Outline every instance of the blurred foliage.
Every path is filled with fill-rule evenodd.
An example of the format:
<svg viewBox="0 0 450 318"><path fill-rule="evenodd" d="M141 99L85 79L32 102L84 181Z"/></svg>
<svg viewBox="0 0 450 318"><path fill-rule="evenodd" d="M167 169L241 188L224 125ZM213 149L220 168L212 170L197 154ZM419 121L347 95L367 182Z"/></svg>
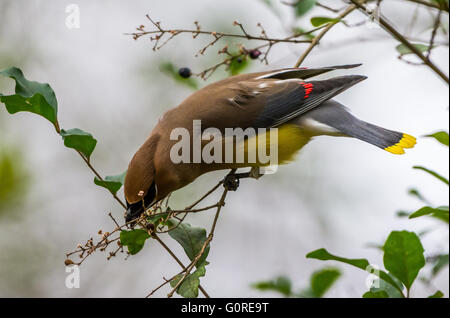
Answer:
<svg viewBox="0 0 450 318"><path fill-rule="evenodd" d="M439 142L444 145L448 147L449 145L449 136L448 132L444 131L439 131L432 134L427 135L424 137L429 137L434 138Z"/></svg>
<svg viewBox="0 0 450 318"><path fill-rule="evenodd" d="M335 23L341 20L339 19L327 17L312 17L310 21L311 21L311 23L314 27L318 27L328 23Z"/></svg>
<svg viewBox="0 0 450 318"><path fill-rule="evenodd" d="M28 192L29 184L29 180L30 180L28 171L25 166L21 152L14 147L0 143L0 217L10 214L17 210L17 208L23 204Z"/></svg>
<svg viewBox="0 0 450 318"><path fill-rule="evenodd" d="M184 78L178 73L178 69L176 69L174 65L170 62L162 62L159 67L161 71L175 80L175 82L180 83L178 84L184 85L194 90L198 89L199 85L197 80L193 78Z"/></svg>
<svg viewBox="0 0 450 318"><path fill-rule="evenodd" d="M414 53L410 48L403 44L399 44L401 45L396 46L396 49L400 55L401 56L407 55L410 54L414 54ZM430 46L428 45L417 43L412 43L414 47L423 53L428 51L430 49ZM431 48L435 48L433 47L435 46L431 47Z"/></svg>
<svg viewBox="0 0 450 318"><path fill-rule="evenodd" d="M327 291L331 288L341 275L339 269L335 268L324 268L313 273L310 278L310 286L299 292L294 292L292 289L292 283L289 278L282 276L276 278L275 280L263 281L252 284L252 287L261 291L273 291L279 293L285 297L317 298L323 297Z"/></svg>
<svg viewBox="0 0 450 318"><path fill-rule="evenodd" d="M449 180L446 178L442 176L434 171L429 169L422 166L414 166L413 169L421 170L426 172L444 183L448 186L449 184Z"/></svg>
<svg viewBox="0 0 450 318"><path fill-rule="evenodd" d="M310 287L304 291L298 294L303 297L320 298L324 296L327 291L331 288L341 275L341 271L336 268L327 268L320 270L316 271L311 275L310 282Z"/></svg>
<svg viewBox="0 0 450 318"><path fill-rule="evenodd" d="M245 56L245 57L234 59L233 58L229 66L229 72L231 76L237 75L243 72L249 67L250 63L250 59Z"/></svg>
<svg viewBox="0 0 450 318"><path fill-rule="evenodd" d="M295 10L295 12L296 16L300 17L308 13L315 5L316 4L316 0L299 0L294 4Z"/></svg>
<svg viewBox="0 0 450 318"><path fill-rule="evenodd" d="M351 265L368 272L378 277L378 285L376 290L372 288L369 292L364 294L363 297L370 298L384 298L397 296L404 297L409 297L411 287L419 272L425 265L424 250L419 237L414 232L402 231L392 231L386 241L383 247L384 256L383 259L384 266L387 271L372 267L366 259L350 259L344 258L330 254L324 249L319 249L308 254L306 258L311 258L321 260L332 260L342 262ZM405 286L407 292L405 296L402 290ZM383 285L379 284L383 280Z"/></svg>
<svg viewBox="0 0 450 318"><path fill-rule="evenodd" d="M425 206L416 211L409 215L410 220L411 219L426 215L432 216L443 221L447 223L449 223L449 207L447 206L441 206L436 208L428 207L430 206Z"/></svg>
<svg viewBox="0 0 450 318"><path fill-rule="evenodd" d="M292 284L290 279L286 277L282 276L281 276L271 280L267 281L263 281L252 284L252 287L259 290L264 291L274 291L279 293L286 297L291 297L293 293L292 292Z"/></svg>
<svg viewBox="0 0 450 318"><path fill-rule="evenodd" d="M320 260L333 260L349 264L379 277L373 281L371 289L362 296L365 298L388 298L409 297L411 288L419 273L423 269L427 263L431 264L431 274L427 277L421 277L420 280L429 285L441 270L447 267L449 263L449 256L448 251L431 258L425 258L425 251L418 235L413 232L403 231L392 231L381 249L384 253L383 261L386 271L372 268L366 259L348 259L333 255L324 249L319 249L308 254L306 258L312 258ZM428 206L423 207L412 213L400 211L396 214L401 217L407 216L411 219L418 218L424 216L431 216L449 224L449 207L447 205L435 208ZM448 179L433 171L422 166L413 166L414 169L421 170L444 183L448 188L449 184ZM448 134L444 130L424 136L434 138L440 143L448 147ZM428 203L428 202L417 188L409 188L408 193L423 202ZM444 296L441 291L437 291L429 298L440 298ZM406 287L406 295L401 291Z"/></svg>

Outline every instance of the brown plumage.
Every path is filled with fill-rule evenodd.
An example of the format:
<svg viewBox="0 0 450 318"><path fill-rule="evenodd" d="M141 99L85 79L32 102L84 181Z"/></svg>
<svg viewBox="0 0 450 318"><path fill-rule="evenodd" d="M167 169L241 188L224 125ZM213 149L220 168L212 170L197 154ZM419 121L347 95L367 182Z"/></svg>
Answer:
<svg viewBox="0 0 450 318"><path fill-rule="evenodd" d="M170 134L174 128L185 127L192 137L193 120L201 120L202 130L212 127L217 128L223 135L226 128L261 128L282 127L294 123L302 137L295 139L289 138L289 143L299 143L298 147L288 146L296 151L302 147L312 136L321 134L344 135L338 132L311 126L307 113L366 77L360 76L345 76L323 81L312 81L305 85L305 79L336 69L351 68L358 65L349 65L316 69L287 69L234 76L204 87L187 98L177 107L166 112L154 128L148 138L136 153L130 162L124 185L125 196L128 206L127 221L136 217L143 211L143 206L147 207L164 198L170 193L189 184L202 174L215 170L241 167L247 165L228 163L173 163L170 157L170 150L177 140L170 140ZM327 123L323 125L334 129L332 124ZM351 136L351 132L344 134ZM202 146L208 142L204 141Z"/></svg>

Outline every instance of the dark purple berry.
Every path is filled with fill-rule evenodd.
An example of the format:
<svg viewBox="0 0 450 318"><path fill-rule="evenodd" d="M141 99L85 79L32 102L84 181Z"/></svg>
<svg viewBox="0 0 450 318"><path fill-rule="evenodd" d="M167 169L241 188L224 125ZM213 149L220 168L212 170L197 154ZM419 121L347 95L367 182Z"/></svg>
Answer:
<svg viewBox="0 0 450 318"><path fill-rule="evenodd" d="M257 50L259 49L255 49L250 51L249 50L249 55L251 59L256 59L261 55L261 51Z"/></svg>
<svg viewBox="0 0 450 318"><path fill-rule="evenodd" d="M189 68L185 67L181 68L180 68L178 72L181 77L185 78L189 78L192 74L191 70Z"/></svg>

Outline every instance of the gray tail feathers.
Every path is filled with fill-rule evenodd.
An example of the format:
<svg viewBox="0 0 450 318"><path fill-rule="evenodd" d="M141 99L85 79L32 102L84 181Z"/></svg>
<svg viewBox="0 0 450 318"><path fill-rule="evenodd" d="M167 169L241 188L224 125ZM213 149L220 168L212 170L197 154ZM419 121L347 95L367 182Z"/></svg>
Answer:
<svg viewBox="0 0 450 318"><path fill-rule="evenodd" d="M330 100L321 105L311 112L310 116L314 119L336 129L341 133L361 140L376 146L389 152L396 154L404 154L404 148L412 148L416 144L416 140L413 136L403 133L386 129L360 120L347 111L345 107L336 101Z"/></svg>
<svg viewBox="0 0 450 318"><path fill-rule="evenodd" d="M357 120L352 126L346 127L340 127L340 131L348 136L356 138L374 145L380 148L385 149L399 143L404 135L403 133L390 130L381 127L359 120Z"/></svg>

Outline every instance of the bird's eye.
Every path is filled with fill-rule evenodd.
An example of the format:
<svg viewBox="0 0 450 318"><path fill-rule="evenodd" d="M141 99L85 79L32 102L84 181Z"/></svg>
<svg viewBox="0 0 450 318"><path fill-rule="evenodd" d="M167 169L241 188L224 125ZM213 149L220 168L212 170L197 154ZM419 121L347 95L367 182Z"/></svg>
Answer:
<svg viewBox="0 0 450 318"><path fill-rule="evenodd" d="M157 189L155 183L153 182L143 199L143 202L141 201L131 204L130 205L127 201L127 210L125 218L126 218L127 222L139 217L144 211L147 208L153 203L156 197L157 193Z"/></svg>

